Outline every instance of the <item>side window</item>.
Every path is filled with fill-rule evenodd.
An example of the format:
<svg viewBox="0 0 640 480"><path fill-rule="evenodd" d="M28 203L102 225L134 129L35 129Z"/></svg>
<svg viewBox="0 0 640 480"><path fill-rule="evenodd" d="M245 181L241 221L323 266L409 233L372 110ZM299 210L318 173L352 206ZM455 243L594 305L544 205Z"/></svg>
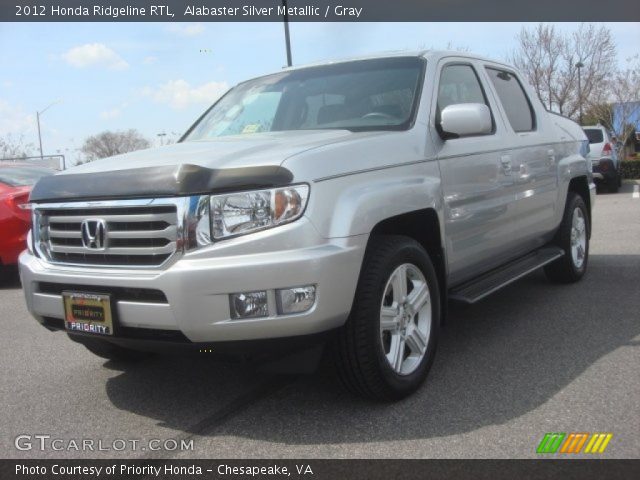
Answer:
<svg viewBox="0 0 640 480"><path fill-rule="evenodd" d="M487 67L486 70L490 77L506 113L508 119L515 132L525 132L534 130L536 126L535 122L535 118L532 107L521 84L515 75L509 72Z"/></svg>
<svg viewBox="0 0 640 480"><path fill-rule="evenodd" d="M436 109L436 128L440 130L440 119L441 111L448 106L457 104L472 103L477 103L486 105L491 110L485 94L475 70L470 65L464 64L452 64L443 67L440 76ZM495 132L495 124L493 120L493 114L491 113L493 132Z"/></svg>
<svg viewBox="0 0 640 480"><path fill-rule="evenodd" d="M438 91L437 110L438 114L447 106L455 104L468 103L479 103L488 105L484 94L476 73L470 65L455 64L446 66L442 69Z"/></svg>

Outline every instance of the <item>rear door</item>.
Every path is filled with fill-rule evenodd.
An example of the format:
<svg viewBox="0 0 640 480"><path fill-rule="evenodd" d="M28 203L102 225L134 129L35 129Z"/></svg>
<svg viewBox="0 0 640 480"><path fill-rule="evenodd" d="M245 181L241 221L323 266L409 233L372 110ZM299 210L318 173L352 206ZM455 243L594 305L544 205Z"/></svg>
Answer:
<svg viewBox="0 0 640 480"><path fill-rule="evenodd" d="M522 254L541 245L548 240L547 236L554 228L558 183L556 159L557 140L555 131L541 103L527 92L523 82L514 71L499 65L485 65L484 72L490 81L490 87L495 94L506 123L506 140L512 146L511 157L512 171L515 193L515 209L516 215L512 217L513 227L513 238Z"/></svg>
<svg viewBox="0 0 640 480"><path fill-rule="evenodd" d="M505 126L497 110L495 102L487 93L478 70L483 67L468 58L448 57L440 61L436 75L436 85L432 100L431 124L437 126L441 110L449 105L463 103L482 103L487 105L492 113L494 127L491 134L443 140L436 130L432 129L432 138L441 171L444 205L445 237L450 279L452 286L498 265L510 256L510 240L512 236L513 205L514 195L509 146L505 141Z"/></svg>

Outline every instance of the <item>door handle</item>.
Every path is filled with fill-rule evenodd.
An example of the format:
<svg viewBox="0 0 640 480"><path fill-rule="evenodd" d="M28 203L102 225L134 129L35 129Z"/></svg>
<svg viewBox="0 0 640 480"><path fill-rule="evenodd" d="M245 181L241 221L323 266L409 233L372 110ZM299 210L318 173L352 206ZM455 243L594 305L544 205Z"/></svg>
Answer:
<svg viewBox="0 0 640 480"><path fill-rule="evenodd" d="M553 149L549 149L547 152L548 158L548 162L551 166L555 164L555 152Z"/></svg>
<svg viewBox="0 0 640 480"><path fill-rule="evenodd" d="M500 161L501 159L501 166L503 171L505 175L511 175L512 171L512 168L511 159L510 155L502 155Z"/></svg>

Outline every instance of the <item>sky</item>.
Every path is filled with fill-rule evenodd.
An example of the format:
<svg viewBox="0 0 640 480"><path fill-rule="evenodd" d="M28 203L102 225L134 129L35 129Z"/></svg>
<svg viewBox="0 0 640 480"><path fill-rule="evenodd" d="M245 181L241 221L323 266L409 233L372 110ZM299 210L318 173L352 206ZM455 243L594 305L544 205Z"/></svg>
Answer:
<svg viewBox="0 0 640 480"><path fill-rule="evenodd" d="M36 112L41 111L41 134L44 154L64 154L72 164L80 157L79 149L86 137L108 130L137 129L155 145L178 138L218 97L234 84L252 77L277 71L286 64L283 25L279 23L113 23L0 23L0 136L23 137L34 155L39 153ZM516 36L523 26L532 27L536 24L516 23L294 23L290 25L293 61L294 65L395 50L462 48L487 57L503 60L516 46ZM617 44L619 63L638 53L640 42L640 23L611 23L604 25L610 29ZM578 28L579 24L561 23L555 25L562 31L570 32Z"/></svg>

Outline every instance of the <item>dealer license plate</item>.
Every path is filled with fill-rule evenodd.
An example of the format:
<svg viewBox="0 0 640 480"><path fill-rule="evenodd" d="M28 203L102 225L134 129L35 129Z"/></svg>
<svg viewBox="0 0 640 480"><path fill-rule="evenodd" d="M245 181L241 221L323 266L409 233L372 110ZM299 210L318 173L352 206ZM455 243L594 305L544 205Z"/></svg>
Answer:
<svg viewBox="0 0 640 480"><path fill-rule="evenodd" d="M62 293L64 305L65 317L65 328L69 331L100 335L113 335L113 320L111 308L110 295L72 292L66 291Z"/></svg>

